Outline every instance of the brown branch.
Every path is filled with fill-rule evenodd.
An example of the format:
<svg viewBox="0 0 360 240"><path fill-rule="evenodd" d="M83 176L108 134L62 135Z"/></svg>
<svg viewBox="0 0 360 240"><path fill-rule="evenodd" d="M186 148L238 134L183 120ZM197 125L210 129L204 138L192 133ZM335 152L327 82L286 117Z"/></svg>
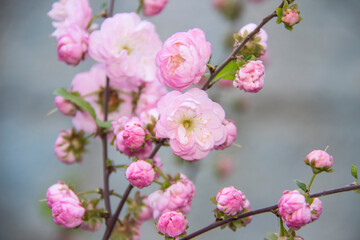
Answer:
<svg viewBox="0 0 360 240"><path fill-rule="evenodd" d="M252 211L245 213L233 218L231 218L217 222L215 222L185 237L180 239L181 240L187 240L193 238L213 229L231 222L244 218L268 212L272 212L276 210L278 207L278 205L273 205L268 207ZM360 185L358 185L352 184L352 185L335 189L330 190L310 195L311 198L319 197L339 193L360 189Z"/></svg>

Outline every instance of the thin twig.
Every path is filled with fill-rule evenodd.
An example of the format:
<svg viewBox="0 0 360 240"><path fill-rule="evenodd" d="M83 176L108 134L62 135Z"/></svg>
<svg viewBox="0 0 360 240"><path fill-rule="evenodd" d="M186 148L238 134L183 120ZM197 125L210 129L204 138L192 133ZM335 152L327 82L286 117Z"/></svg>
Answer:
<svg viewBox="0 0 360 240"><path fill-rule="evenodd" d="M182 240L187 240L193 238L213 229L231 222L244 218L268 212L272 212L276 210L278 207L278 205L273 205L268 207L248 212L240 215L234 218L231 218L217 222L215 222L193 233L188 235L186 237L179 239ZM351 185L349 186L343 187L326 191L310 195L311 198L319 197L338 193L356 190L356 189L360 189L360 185Z"/></svg>

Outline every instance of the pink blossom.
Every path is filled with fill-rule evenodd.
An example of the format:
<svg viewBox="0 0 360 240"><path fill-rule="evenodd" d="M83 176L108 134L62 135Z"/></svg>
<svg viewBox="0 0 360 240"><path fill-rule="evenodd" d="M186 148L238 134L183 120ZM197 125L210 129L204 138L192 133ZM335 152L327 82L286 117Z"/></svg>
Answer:
<svg viewBox="0 0 360 240"><path fill-rule="evenodd" d="M245 46L250 49L253 48L255 43L263 49L260 51L260 54L254 54L258 57L257 55L261 56L261 55L265 54L265 53L267 49L267 44L268 36L266 32L261 28L259 32L255 34L253 38L251 38L251 40L247 42ZM253 23L249 23L240 29L238 33L242 38L244 38L254 30L257 26L257 25Z"/></svg>
<svg viewBox="0 0 360 240"><path fill-rule="evenodd" d="M219 145L225 142L227 135L223 122L226 114L220 105L210 100L205 91L193 87L192 89L183 94L177 91L173 91L162 97L158 103L158 107L160 114L160 118L156 125L156 138L170 138L170 146L174 154L179 156L186 160L198 160L207 156L214 146Z"/></svg>
<svg viewBox="0 0 360 240"><path fill-rule="evenodd" d="M166 40L161 50L157 53L156 60L156 64L158 65L157 76L160 82L166 86L181 91L186 89L192 85L198 83L206 70L206 64L208 63L211 53L211 44L206 41L204 32L201 30L196 28L190 30L187 32L182 32L176 33Z"/></svg>
<svg viewBox="0 0 360 240"><path fill-rule="evenodd" d="M292 26L298 23L300 19L299 14L299 13L296 9L290 8L286 8L283 13L281 20L286 24L290 26Z"/></svg>
<svg viewBox="0 0 360 240"><path fill-rule="evenodd" d="M54 222L64 228L73 228L79 226L83 221L82 219L85 213L85 209L81 206L81 203L73 198L69 197L66 197L59 200L53 204L52 209L52 213Z"/></svg>
<svg viewBox="0 0 360 240"><path fill-rule="evenodd" d="M58 181L58 183L53 185L49 187L46 193L46 200L49 207L50 208L58 201L64 198L68 198L68 197L72 198L77 201L80 202L79 198L77 196L64 182L60 181Z"/></svg>
<svg viewBox="0 0 360 240"><path fill-rule="evenodd" d="M243 207L245 203L245 199L246 199L242 192L236 189L232 186L221 189L217 194L216 197L217 205L217 209L223 212L227 215L235 216L241 213L243 209Z"/></svg>
<svg viewBox="0 0 360 240"><path fill-rule="evenodd" d="M139 120L138 121L131 124L126 124L123 132L122 136L124 140L124 144L128 147L134 149L141 147L144 144L145 140L146 131L145 130L142 126L143 123Z"/></svg>
<svg viewBox="0 0 360 240"><path fill-rule="evenodd" d="M144 0L144 15L147 16L153 16L158 14L161 12L168 2L168 0Z"/></svg>
<svg viewBox="0 0 360 240"><path fill-rule="evenodd" d="M310 206L311 212L311 221L313 221L317 220L320 216L322 212L322 203L320 199L318 198L314 198L313 201Z"/></svg>
<svg viewBox="0 0 360 240"><path fill-rule="evenodd" d="M161 47L161 42L153 24L147 21L141 21L140 17L135 13L120 13L104 20L100 30L92 32L89 39L89 53L92 58L97 61L106 64L106 73L112 81L122 83L125 85L139 86L144 82L150 82L155 80L155 73L156 69L155 60L155 56Z"/></svg>
<svg viewBox="0 0 360 240"><path fill-rule="evenodd" d="M57 52L59 61L63 61L70 65L76 66L81 60L85 58L85 53L87 52L88 42L88 32L75 25L70 27L69 27L60 35L58 39Z"/></svg>
<svg viewBox="0 0 360 240"><path fill-rule="evenodd" d="M85 151L85 145L87 144L87 140L84 137L84 133L82 132L77 132L73 129L69 129L71 130L62 130L61 132L58 136L55 142L54 149L55 155L57 156L58 160L66 164L72 164L76 162L81 162L82 156L82 155Z"/></svg>
<svg viewBox="0 0 360 240"><path fill-rule="evenodd" d="M75 116L77 108L76 105L60 96L56 96L54 101L56 106L61 113L67 116Z"/></svg>
<svg viewBox="0 0 360 240"><path fill-rule="evenodd" d="M139 221L142 222L143 222L152 218L153 214L153 211L151 207L150 206L149 201L147 196L143 201L144 204L141 207L141 212L139 214Z"/></svg>
<svg viewBox="0 0 360 240"><path fill-rule="evenodd" d="M218 87L219 86L224 89L225 89L233 87L233 82L231 80L225 79L219 79L218 83Z"/></svg>
<svg viewBox="0 0 360 240"><path fill-rule="evenodd" d="M126 171L125 175L127 179L131 184L132 185L137 187L141 189L148 186L153 182L155 174L155 172L151 164L143 160L137 160L139 161L132 162L128 167Z"/></svg>
<svg viewBox="0 0 360 240"><path fill-rule="evenodd" d="M281 198L278 205L280 215L281 215L283 220L288 227L292 227L296 230L307 224L311 222L311 209L307 203L305 197L296 190L292 191L285 190Z"/></svg>
<svg viewBox="0 0 360 240"><path fill-rule="evenodd" d="M57 2L53 3L52 8L48 13L49 17L54 20L53 25L57 30L52 34L58 38L66 28L72 25L76 25L85 31L90 21L92 15L92 11L89 5L88 0L60 0Z"/></svg>
<svg viewBox="0 0 360 240"><path fill-rule="evenodd" d="M163 213L160 217L157 224L157 229L163 234L167 236L175 238L185 232L188 222L186 218L182 213L173 211Z"/></svg>
<svg viewBox="0 0 360 240"><path fill-rule="evenodd" d="M314 150L307 155L305 160L304 160L306 164L312 167L314 172L317 173L324 171L329 171L333 164L333 157L326 152L321 150Z"/></svg>
<svg viewBox="0 0 360 240"><path fill-rule="evenodd" d="M159 99L167 93L166 87L165 86L161 84L160 84L157 80L152 82L146 83L144 88L142 89L141 94L137 102L137 107L136 105L135 114L140 117L142 113L150 110L156 108Z"/></svg>
<svg viewBox="0 0 360 240"><path fill-rule="evenodd" d="M226 129L227 135L225 142L220 145L215 146L215 149L218 150L222 150L231 146L236 139L237 135L237 129L234 123L234 121L230 120L224 120L223 125L224 125Z"/></svg>
<svg viewBox="0 0 360 240"><path fill-rule="evenodd" d="M264 72L264 67L262 63L262 61L258 60L254 61L250 61L245 64L241 67L239 69L236 73L235 79L233 83L234 87L240 88L246 92L256 93L262 89L264 82L265 73Z"/></svg>
<svg viewBox="0 0 360 240"><path fill-rule="evenodd" d="M159 190L154 192L148 196L148 200L149 204L153 210L153 216L155 220L163 213L169 211L179 211L183 213L186 213L190 211L192 200L195 195L195 186L185 175L181 174L179 180L175 182L169 187L164 190L166 191Z"/></svg>

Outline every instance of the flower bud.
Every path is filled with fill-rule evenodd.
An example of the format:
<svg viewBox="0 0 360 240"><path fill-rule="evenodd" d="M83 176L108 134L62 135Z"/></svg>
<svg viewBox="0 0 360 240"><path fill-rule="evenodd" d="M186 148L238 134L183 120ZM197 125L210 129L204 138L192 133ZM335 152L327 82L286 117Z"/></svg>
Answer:
<svg viewBox="0 0 360 240"><path fill-rule="evenodd" d="M56 96L54 101L56 106L61 113L67 116L75 116L77 108L76 105L60 96Z"/></svg>
<svg viewBox="0 0 360 240"><path fill-rule="evenodd" d="M50 208L58 201L64 198L72 198L77 201L80 202L79 198L77 196L64 182L60 181L58 181L58 183L53 185L48 188L46 195L46 200L49 207Z"/></svg>
<svg viewBox="0 0 360 240"><path fill-rule="evenodd" d="M320 216L322 212L322 203L320 199L319 198L315 198L314 200L313 198L313 201L310 206L311 210L311 221L313 221L317 220Z"/></svg>
<svg viewBox="0 0 360 240"><path fill-rule="evenodd" d="M138 123L134 123L130 125L125 125L125 128L123 134L124 144L128 147L134 149L139 148L144 144L145 140L145 134L146 136L145 129Z"/></svg>
<svg viewBox="0 0 360 240"><path fill-rule="evenodd" d="M330 168L332 167L333 161L333 157L326 152L321 150L313 150L312 152L307 155L305 160L304 160L306 164L312 167L314 173L319 173L323 171L331 171Z"/></svg>
<svg viewBox="0 0 360 240"><path fill-rule="evenodd" d="M150 185L153 181L155 176L155 172L151 164L143 160L139 160L131 163L128 167L125 174L127 179L132 185L137 187L141 189Z"/></svg>
<svg viewBox="0 0 360 240"><path fill-rule="evenodd" d="M149 17L152 16L159 14L163 9L168 2L168 0L144 0L144 15Z"/></svg>
<svg viewBox="0 0 360 240"><path fill-rule="evenodd" d="M306 201L306 198L296 190L292 191L285 190L281 198L278 205L280 215L281 215L283 220L288 227L292 227L296 230L307 224L311 222L311 209Z"/></svg>
<svg viewBox="0 0 360 240"><path fill-rule="evenodd" d="M217 205L217 209L223 212L227 215L236 216L234 215L240 214L243 209L245 202L246 199L242 192L236 189L232 186L221 189L217 194L216 197Z"/></svg>
<svg viewBox="0 0 360 240"><path fill-rule="evenodd" d="M245 56L254 55L255 57L259 57L267 52L267 44L268 36L264 29L260 29L260 31L253 36L245 45L242 49L241 48L240 54ZM257 28L257 25L253 23L250 23L241 28L238 33L238 37L241 37L235 42L235 46L236 46L241 42L238 40L242 40L241 41L245 38L253 31Z"/></svg>
<svg viewBox="0 0 360 240"><path fill-rule="evenodd" d="M250 61L245 64L241 67L239 69L236 73L235 79L233 83L234 87L240 88L246 92L256 93L262 89L264 82L265 73L264 72L264 67L262 63L262 61L258 60L254 61Z"/></svg>
<svg viewBox="0 0 360 240"><path fill-rule="evenodd" d="M52 213L54 222L64 228L73 228L79 226L83 221L82 219L85 213L85 209L81 206L81 203L73 198L69 197L66 197L61 199L55 203L52 207Z"/></svg>
<svg viewBox="0 0 360 240"><path fill-rule="evenodd" d="M71 129L66 131L64 130L61 131L56 140L54 148L55 155L57 156L58 160L66 164L72 164L76 162L81 162L82 158L82 154L86 151L85 146L88 142L84 137L84 131L76 132L75 129Z"/></svg>
<svg viewBox="0 0 360 240"><path fill-rule="evenodd" d="M162 214L160 217L157 224L157 229L163 234L169 237L173 237L174 238L184 233L186 229L188 222L186 218L187 217L182 214L183 213L172 211Z"/></svg>
<svg viewBox="0 0 360 240"><path fill-rule="evenodd" d="M283 14L281 20L282 21L287 25L290 26L292 26L300 22L299 10L298 12L296 9L290 8L286 8L283 12Z"/></svg>
<svg viewBox="0 0 360 240"><path fill-rule="evenodd" d="M235 140L237 136L237 129L234 123L234 121L225 119L222 124L224 125L226 130L227 136L225 141L223 144L215 146L215 149L218 150L223 150L231 146Z"/></svg>

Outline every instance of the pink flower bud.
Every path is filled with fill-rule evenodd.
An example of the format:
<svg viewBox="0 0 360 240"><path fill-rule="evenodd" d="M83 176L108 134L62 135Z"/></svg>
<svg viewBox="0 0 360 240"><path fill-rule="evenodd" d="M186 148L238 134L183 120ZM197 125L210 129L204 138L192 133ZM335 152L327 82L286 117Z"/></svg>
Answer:
<svg viewBox="0 0 360 240"><path fill-rule="evenodd" d="M58 44L57 48L58 58L59 61L63 61L70 65L76 66L80 60L84 59L84 54L86 53L88 44L88 32L82 29L77 26L73 26L68 28L67 28L65 32L58 38Z"/></svg>
<svg viewBox="0 0 360 240"><path fill-rule="evenodd" d="M62 130L60 134L58 136L55 142L54 150L56 157L57 155L58 160L66 164L72 164L76 162L81 162L82 156L82 155L86 150L85 151L85 146L88 142L84 137L84 132L80 131L81 132L77 132L73 129L69 129L71 130Z"/></svg>
<svg viewBox="0 0 360 240"><path fill-rule="evenodd" d="M54 222L64 228L73 228L79 226L83 221L82 219L85 213L85 209L81 206L81 203L77 200L73 199L75 198L66 197L61 199L55 203L52 207L52 213Z"/></svg>
<svg viewBox="0 0 360 240"><path fill-rule="evenodd" d="M176 33L166 40L161 50L157 54L156 59L156 63L159 67L157 71L157 76L160 82L166 86L181 91L186 89L192 85L198 83L206 70L206 65L210 57L211 51L211 44L206 41L204 32L201 30L196 28L190 30L187 32L182 32Z"/></svg>
<svg viewBox="0 0 360 240"><path fill-rule="evenodd" d="M146 134L145 129L139 124L143 124L142 123L140 120L138 123L126 124L124 130L123 134L124 144L128 147L133 149L140 148L145 142L145 136Z"/></svg>
<svg viewBox="0 0 360 240"><path fill-rule="evenodd" d="M296 190L292 191L285 190L281 198L278 205L280 215L281 215L283 220L288 227L292 227L296 230L307 224L311 222L311 209L307 203L305 197Z"/></svg>
<svg viewBox="0 0 360 240"><path fill-rule="evenodd" d="M56 96L54 101L56 106L61 113L67 116L75 116L77 108L76 107L73 103L67 100L60 96Z"/></svg>
<svg viewBox="0 0 360 240"><path fill-rule="evenodd" d="M168 2L168 0L144 0L144 15L147 16L153 16L159 14L163 9Z"/></svg>
<svg viewBox="0 0 360 240"><path fill-rule="evenodd" d="M137 187L141 189L150 185L153 181L155 176L155 172L151 164L143 160L139 160L131 163L128 167L125 174L127 179L132 185Z"/></svg>
<svg viewBox="0 0 360 240"><path fill-rule="evenodd" d="M317 220L320 216L322 212L322 203L320 199L319 198L315 198L314 200L313 198L313 201L310 206L311 210L311 221L313 221Z"/></svg>
<svg viewBox="0 0 360 240"><path fill-rule="evenodd" d="M237 129L234 123L234 121L225 119L222 124L224 125L227 133L227 136L225 141L223 144L215 146L215 149L218 150L222 150L231 146L235 140L237 136Z"/></svg>
<svg viewBox="0 0 360 240"><path fill-rule="evenodd" d="M286 8L284 12L283 13L281 20L286 24L290 26L292 26L298 23L299 23L300 17L299 18L299 13L296 9L290 8Z"/></svg>
<svg viewBox="0 0 360 240"><path fill-rule="evenodd" d="M163 234L169 237L173 237L174 238L184 233L186 229L188 222L185 216L181 213L179 212L171 211L165 213L161 215L157 224L157 229Z"/></svg>
<svg viewBox="0 0 360 240"><path fill-rule="evenodd" d="M72 198L77 201L80 202L79 198L77 196L64 182L60 181L58 183L53 185L48 188L46 195L46 200L49 207L50 208L58 201L64 198Z"/></svg>
<svg viewBox="0 0 360 240"><path fill-rule="evenodd" d="M232 186L221 189L217 194L216 197L217 205L217 209L223 212L228 215L234 216L240 213L243 209L244 204L245 204L244 200L246 199L242 192L236 189Z"/></svg>
<svg viewBox="0 0 360 240"><path fill-rule="evenodd" d="M306 156L305 163L313 168L313 172L315 173L319 173L323 171L329 171L333 164L333 157L326 152L321 150L314 150Z"/></svg>
<svg viewBox="0 0 360 240"><path fill-rule="evenodd" d="M240 52L246 51L244 53L248 54L252 54L258 57L266 53L267 49L267 44L268 36L264 29L260 29L260 31L253 36L246 44L244 48ZM252 32L257 26L256 24L252 23L250 23L241 28L238 33L242 38L244 38Z"/></svg>
<svg viewBox="0 0 360 240"><path fill-rule="evenodd" d="M236 73L235 79L233 83L234 87L240 88L246 92L256 93L262 89L264 82L265 73L264 72L264 67L262 63L262 61L258 60L254 61L250 61L245 64L241 67L239 69Z"/></svg>

